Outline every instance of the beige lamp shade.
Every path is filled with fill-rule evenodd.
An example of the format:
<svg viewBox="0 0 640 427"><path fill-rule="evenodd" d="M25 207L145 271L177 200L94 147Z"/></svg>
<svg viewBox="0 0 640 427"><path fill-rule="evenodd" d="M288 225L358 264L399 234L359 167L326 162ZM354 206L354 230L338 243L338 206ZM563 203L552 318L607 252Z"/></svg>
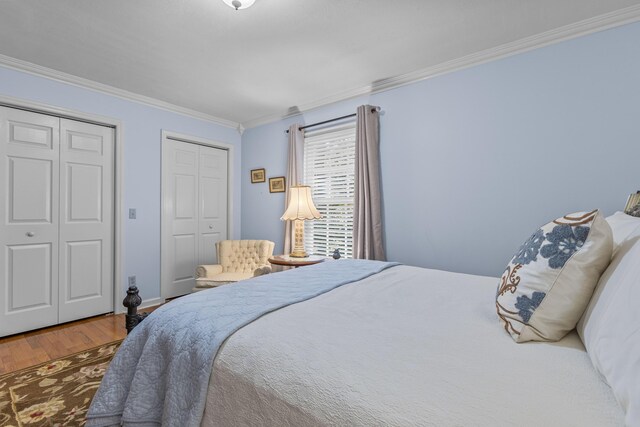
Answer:
<svg viewBox="0 0 640 427"><path fill-rule="evenodd" d="M293 186L289 188L289 193L290 197L288 206L280 220L308 220L321 218L321 215L316 208L311 197L311 188L308 186Z"/></svg>

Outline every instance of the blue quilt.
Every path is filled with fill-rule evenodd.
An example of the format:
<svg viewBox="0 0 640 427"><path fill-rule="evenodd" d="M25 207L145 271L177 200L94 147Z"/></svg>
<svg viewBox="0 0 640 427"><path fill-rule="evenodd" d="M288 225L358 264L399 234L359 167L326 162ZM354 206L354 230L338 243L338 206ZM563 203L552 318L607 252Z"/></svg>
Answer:
<svg viewBox="0 0 640 427"><path fill-rule="evenodd" d="M223 342L237 330L266 314L292 304L310 299L343 285L365 278L397 264L363 260L342 260L328 262L264 276L185 296L160 307L135 328L123 343L110 365L88 411L86 427L98 427L118 425L131 426L199 426L204 409L213 360Z"/></svg>

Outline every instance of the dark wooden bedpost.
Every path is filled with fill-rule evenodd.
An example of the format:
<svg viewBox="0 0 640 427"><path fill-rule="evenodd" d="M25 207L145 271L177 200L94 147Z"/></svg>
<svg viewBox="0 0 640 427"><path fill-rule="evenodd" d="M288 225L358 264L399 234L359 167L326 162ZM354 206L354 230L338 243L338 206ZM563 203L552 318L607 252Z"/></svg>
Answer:
<svg viewBox="0 0 640 427"><path fill-rule="evenodd" d="M149 313L137 313L137 308L142 302L137 286L133 285L128 288L126 296L123 301L123 305L127 308L127 313L125 317L125 323L127 334L131 332Z"/></svg>

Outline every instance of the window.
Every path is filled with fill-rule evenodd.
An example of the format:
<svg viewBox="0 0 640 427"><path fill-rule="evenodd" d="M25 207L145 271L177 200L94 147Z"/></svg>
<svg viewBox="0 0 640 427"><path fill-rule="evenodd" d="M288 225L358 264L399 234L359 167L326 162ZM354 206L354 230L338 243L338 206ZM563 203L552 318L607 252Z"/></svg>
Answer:
<svg viewBox="0 0 640 427"><path fill-rule="evenodd" d="M355 122L347 124L305 133L304 152L304 185L311 185L314 204L322 215L322 219L309 221L305 221L305 250L311 254L329 256L338 248L343 257L351 258L353 253L353 228L355 161Z"/></svg>

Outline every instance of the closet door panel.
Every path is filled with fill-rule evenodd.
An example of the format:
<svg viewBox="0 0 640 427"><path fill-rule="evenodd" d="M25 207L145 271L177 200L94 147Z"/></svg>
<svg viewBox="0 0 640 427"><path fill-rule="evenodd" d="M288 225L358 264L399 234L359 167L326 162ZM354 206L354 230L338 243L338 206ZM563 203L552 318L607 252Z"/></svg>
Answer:
<svg viewBox="0 0 640 427"><path fill-rule="evenodd" d="M0 304L0 337L58 323L58 281L59 163L59 118L0 106L0 171L2 175L0 182Z"/></svg>
<svg viewBox="0 0 640 427"><path fill-rule="evenodd" d="M228 190L227 173L228 151L206 146L199 146L199 216L198 220L199 228L199 253L198 264L216 264L217 256L215 243L228 238L227 234Z"/></svg>
<svg viewBox="0 0 640 427"><path fill-rule="evenodd" d="M53 256L51 243L42 244L35 244L15 245L7 247L7 274L9 286L8 291L8 313L15 313L25 310L45 308L55 305L56 295L52 295L52 266L51 261Z"/></svg>
<svg viewBox="0 0 640 427"><path fill-rule="evenodd" d="M162 298L174 297L190 293L195 285L195 273L197 265L198 201L198 146L193 144L174 140L167 140L163 145L163 197L164 203L163 220L168 226L162 230L169 235L163 235L163 260L161 268L162 284Z"/></svg>
<svg viewBox="0 0 640 427"><path fill-rule="evenodd" d="M60 255L60 321L64 322L113 311L113 198L114 132L111 128L69 120L61 119L60 186L61 190L60 241L59 251Z"/></svg>
<svg viewBox="0 0 640 427"><path fill-rule="evenodd" d="M45 223L52 224L52 194L54 182L53 175L53 160L28 158L8 156L8 197L11 201L8 221L10 224Z"/></svg>
<svg viewBox="0 0 640 427"><path fill-rule="evenodd" d="M82 222L97 223L101 223L103 218L103 202L104 198L103 189L103 181L105 178L105 171L101 165L74 163L67 163L65 167L67 187L65 188L67 205L65 206L66 220L67 224L76 224Z"/></svg>

